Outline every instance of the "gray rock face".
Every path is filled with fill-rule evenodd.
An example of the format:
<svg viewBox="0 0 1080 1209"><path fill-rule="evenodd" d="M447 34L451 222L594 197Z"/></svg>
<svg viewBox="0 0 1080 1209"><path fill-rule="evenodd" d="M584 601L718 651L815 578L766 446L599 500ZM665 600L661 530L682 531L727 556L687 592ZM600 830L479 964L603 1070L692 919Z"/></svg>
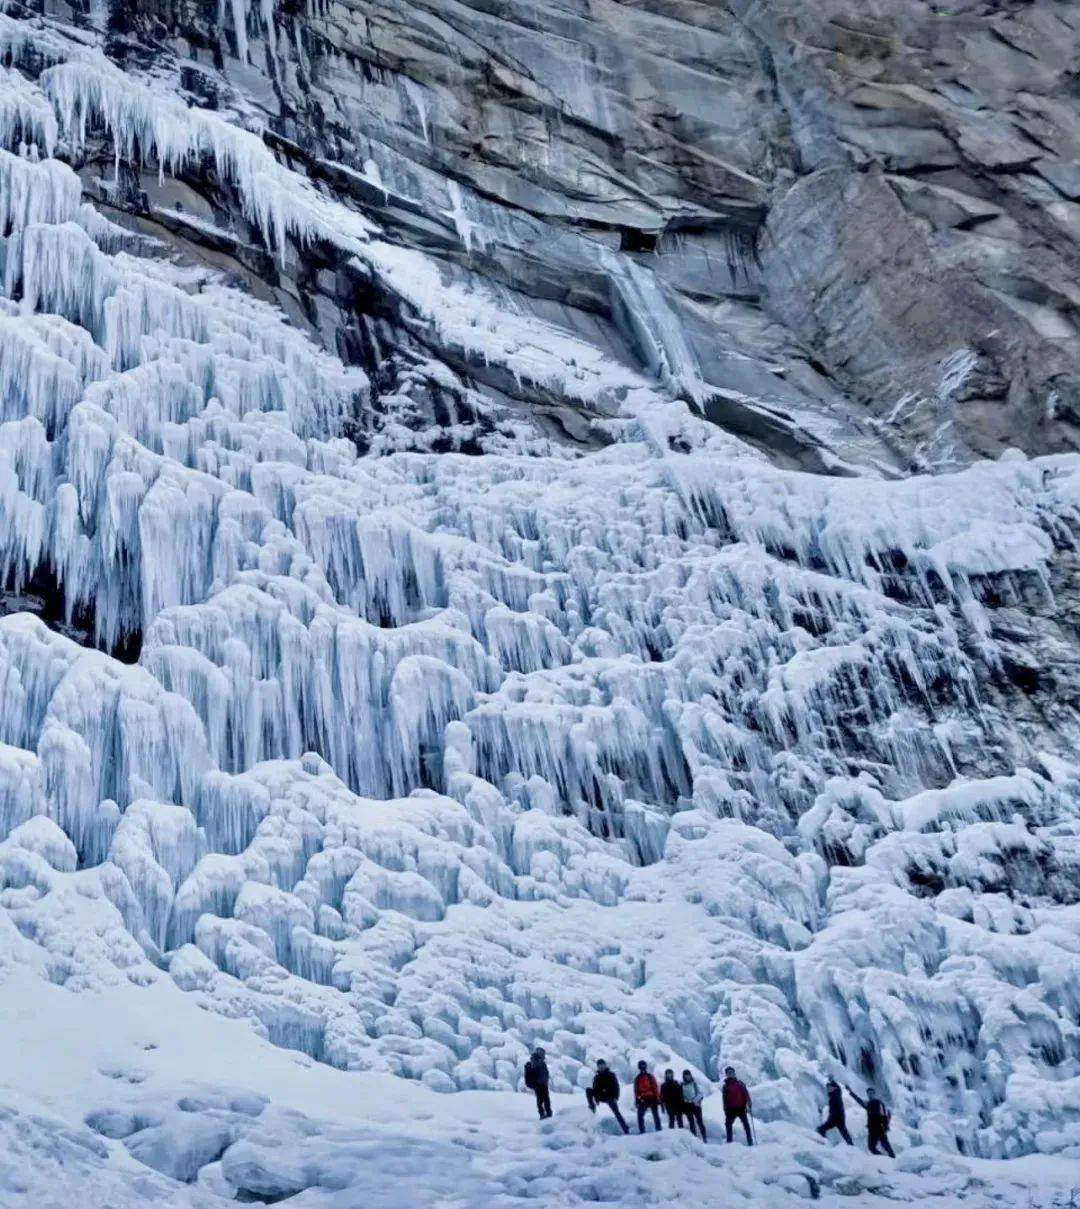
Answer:
<svg viewBox="0 0 1080 1209"><path fill-rule="evenodd" d="M954 456L957 445L988 456L1010 444L1033 449L1058 436L1048 420L1074 387L1069 360L1056 345L1041 339L998 297L965 273L942 269L918 226L876 166L868 173L841 167L822 169L798 181L771 211L762 258L767 305L863 398L869 414L943 457Z"/></svg>
<svg viewBox="0 0 1080 1209"><path fill-rule="evenodd" d="M873 410L907 400L892 425L943 453L937 425L962 447L989 454L1009 442L1037 450L1072 445L1076 384L1076 331L1070 312L1076 261L1075 210L1068 185L1080 135L1075 78L1070 72L1080 35L1076 11L1062 4L873 4L765 5L770 19L757 23L775 59L780 93L791 117L804 179L772 204L764 298L813 347L837 377Z"/></svg>
<svg viewBox="0 0 1080 1209"><path fill-rule="evenodd" d="M1061 2L928 4L920 0L730 0L726 3L585 3L368 0L279 9L272 32L253 8L241 33L203 5L160 1L116 13L115 58L129 60L165 43L185 62L184 81L198 104L231 106L230 86L261 100L272 146L372 215L401 243L438 255L448 277L478 276L524 309L553 320L700 400L709 415L787 460L819 470L841 464L936 466L1017 446L1033 453L1074 447L1080 391L1080 338L1077 317L1080 216L1080 13ZM238 230L237 247L211 249L260 279L343 353L383 363L385 385L397 390L401 350L415 343L397 300L340 270L313 274L308 257L279 274ZM444 347L443 357L504 406L513 396L582 434L557 398L541 397ZM182 228L151 177L142 179L143 219ZM223 215L229 204L203 180L191 180L196 213ZM189 227L182 235L206 246L206 234Z"/></svg>

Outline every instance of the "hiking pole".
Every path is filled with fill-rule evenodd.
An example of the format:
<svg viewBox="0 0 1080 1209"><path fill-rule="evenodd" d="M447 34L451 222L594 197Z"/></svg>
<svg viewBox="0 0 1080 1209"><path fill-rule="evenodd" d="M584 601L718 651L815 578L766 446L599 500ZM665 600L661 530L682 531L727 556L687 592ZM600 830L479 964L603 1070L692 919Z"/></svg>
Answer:
<svg viewBox="0 0 1080 1209"><path fill-rule="evenodd" d="M751 1107L748 1111L751 1124L751 1129L752 1139L755 1146L758 1146L758 1137L756 1127L756 1121Z"/></svg>

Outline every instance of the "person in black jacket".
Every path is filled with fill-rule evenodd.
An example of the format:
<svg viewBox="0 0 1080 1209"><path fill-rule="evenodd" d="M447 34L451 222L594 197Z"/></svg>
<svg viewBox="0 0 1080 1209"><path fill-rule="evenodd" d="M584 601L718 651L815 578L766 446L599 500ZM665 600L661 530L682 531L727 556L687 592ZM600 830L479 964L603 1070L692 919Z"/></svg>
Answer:
<svg viewBox="0 0 1080 1209"><path fill-rule="evenodd" d="M611 1110L625 1135L630 1131L618 1107L620 1088L616 1075L608 1067L604 1059L597 1062L596 1072L591 1088L587 1089L586 1095L590 1110L595 1113L597 1104L607 1104Z"/></svg>
<svg viewBox="0 0 1080 1209"><path fill-rule="evenodd" d="M827 1109L826 1120L818 1128L817 1132L824 1138L833 1128L838 1130L841 1136L849 1145L853 1145L852 1139L846 1125L846 1115L842 1089L834 1079L830 1078L826 1084L827 1100Z"/></svg>
<svg viewBox="0 0 1080 1209"><path fill-rule="evenodd" d="M536 1048L524 1068L524 1079L526 1087L534 1091L540 1120L552 1117L552 1112L549 1091L550 1076L546 1062L546 1052L541 1048Z"/></svg>
<svg viewBox="0 0 1080 1209"><path fill-rule="evenodd" d="M660 1086L660 1092L661 1102L667 1115L669 1129L684 1127L684 1103L682 1085L676 1080L672 1069L666 1069L663 1081Z"/></svg>
<svg viewBox="0 0 1080 1209"><path fill-rule="evenodd" d="M890 1158L895 1158L895 1154L888 1140L887 1134L891 1120L888 1109L884 1103L877 1095L873 1087L867 1088L866 1101L859 1097L849 1086L848 1090L852 1097L867 1113L868 1148L871 1154L877 1154L879 1144Z"/></svg>

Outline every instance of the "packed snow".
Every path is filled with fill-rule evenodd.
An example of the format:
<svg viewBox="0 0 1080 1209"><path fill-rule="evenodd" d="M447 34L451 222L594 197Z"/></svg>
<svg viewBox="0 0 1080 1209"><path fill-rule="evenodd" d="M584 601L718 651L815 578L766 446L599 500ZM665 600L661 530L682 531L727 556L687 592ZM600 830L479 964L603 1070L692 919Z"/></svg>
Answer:
<svg viewBox="0 0 1080 1209"><path fill-rule="evenodd" d="M278 161L260 135L120 71L97 46L46 22L0 14L0 280L0 564L14 595L47 578L86 645L22 610L0 618L0 1203L212 1206L236 1199L312 1206L645 1203L715 1204L722 1194L770 1205L843 1194L855 1205L935 1195L941 1204L1050 1204L1080 1184L1080 786L1067 731L1031 734L983 696L1001 664L994 609L1052 610L1055 556L1076 543L1080 458L1008 456L942 477L833 479L781 470L696 414L694 384L644 278L625 283L627 301L653 324L651 377L475 288L443 287L434 260L386 241L373 222ZM138 157L165 176L209 162L274 256L319 241L381 276L438 343L560 392L604 440L557 445L516 414L475 454L430 452L404 426L362 455L344 427L375 389L367 378L217 272L149 250L86 203L76 167L89 140L105 137L119 163ZM673 1133L622 1140L582 1097L597 1056L628 1077L637 1060L694 1071L715 1140L720 1072L733 1063L751 1085L762 1144L753 1154ZM897 1166L817 1139L825 1077L882 1090L896 1117ZM541 1127L521 1083L522 1063L537 1042L548 1049L557 1114ZM446 364L415 372L466 391ZM251 14L231 5L237 39Z"/></svg>

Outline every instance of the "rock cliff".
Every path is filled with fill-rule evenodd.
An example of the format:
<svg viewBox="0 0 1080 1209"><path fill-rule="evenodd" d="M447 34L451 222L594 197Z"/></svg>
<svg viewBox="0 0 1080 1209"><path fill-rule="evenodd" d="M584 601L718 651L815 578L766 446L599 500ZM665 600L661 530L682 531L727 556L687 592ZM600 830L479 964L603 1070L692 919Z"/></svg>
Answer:
<svg viewBox="0 0 1080 1209"><path fill-rule="evenodd" d="M279 155L375 214L393 242L424 249L453 280L482 279L529 312L552 320L668 382L720 424L799 464L829 470L846 461L904 469L948 466L1013 446L1035 453L1075 447L1078 391L1076 297L1080 137L1080 20L1070 3L758 0L726 3L321 3L304 9L155 3L112 8L110 52L122 65L170 51L189 99L256 118ZM279 298L345 356L380 365L395 390L395 353L416 341L392 284L321 272L307 258L281 274ZM561 415L563 399L538 396L449 344L436 351L485 390ZM187 239L208 240L177 216L152 213L184 199L145 180L133 182L129 205ZM229 216L229 200L193 171L186 215ZM237 248L210 247L267 277L241 228Z"/></svg>

